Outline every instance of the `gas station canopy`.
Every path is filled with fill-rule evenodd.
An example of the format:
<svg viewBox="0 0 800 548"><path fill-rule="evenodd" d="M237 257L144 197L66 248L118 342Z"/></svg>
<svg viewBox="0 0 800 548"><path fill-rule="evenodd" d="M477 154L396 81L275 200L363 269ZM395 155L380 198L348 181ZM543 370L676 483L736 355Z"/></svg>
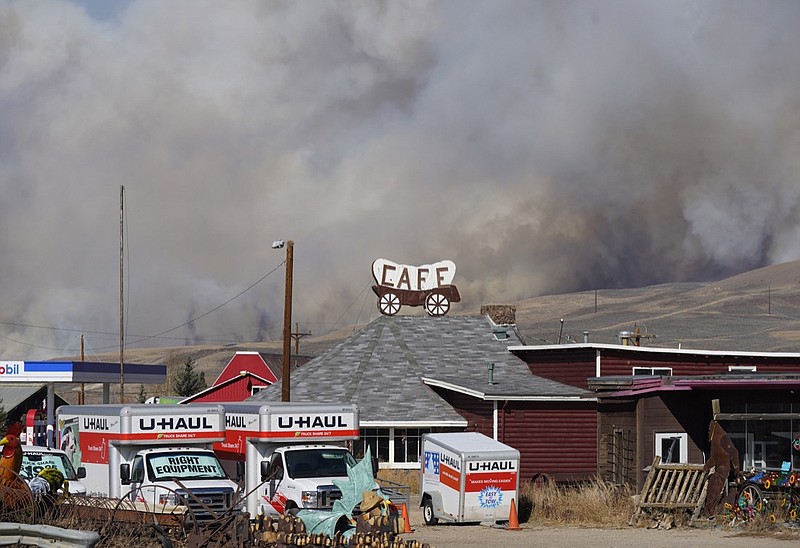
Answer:
<svg viewBox="0 0 800 548"><path fill-rule="evenodd" d="M120 363L81 362L0 361L0 383L12 382L37 383L120 383ZM132 364L127 362L124 366L124 382L134 384L161 384L166 382L166 365Z"/></svg>

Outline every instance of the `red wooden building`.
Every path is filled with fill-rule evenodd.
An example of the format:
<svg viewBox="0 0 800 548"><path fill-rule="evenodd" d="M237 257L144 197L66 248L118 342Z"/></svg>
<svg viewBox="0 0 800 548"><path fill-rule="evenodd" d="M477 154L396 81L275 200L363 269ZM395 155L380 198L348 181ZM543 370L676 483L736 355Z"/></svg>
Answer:
<svg viewBox="0 0 800 548"><path fill-rule="evenodd" d="M220 402L242 401L274 383L280 378L282 365L282 355L272 354L264 354L252 351L238 351L231 359L214 382L212 386L179 402L181 403ZM293 367L297 367L309 359L301 356L292 356Z"/></svg>
<svg viewBox="0 0 800 548"><path fill-rule="evenodd" d="M509 347L510 351L527 362L532 374L581 388L589 388L597 395L596 447L597 471L602 477L621 483L632 483L641 488L645 475L643 471L657 454L663 461L703 463L708 450L708 424L713 419L720 420L737 447L744 467L778 467L786 461L800 467L800 452L794 451L791 444L800 433L800 400L797 396L800 385L800 353L737 352L673 349L587 343L583 344ZM719 402L723 412L716 414L711 410L713 401Z"/></svg>

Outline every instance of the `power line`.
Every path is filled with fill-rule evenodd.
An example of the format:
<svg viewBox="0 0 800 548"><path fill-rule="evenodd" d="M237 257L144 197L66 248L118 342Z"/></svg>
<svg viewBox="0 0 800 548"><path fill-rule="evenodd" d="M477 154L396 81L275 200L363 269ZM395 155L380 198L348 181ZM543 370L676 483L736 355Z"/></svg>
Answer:
<svg viewBox="0 0 800 548"><path fill-rule="evenodd" d="M253 288L267 278L285 264L285 259L275 267L249 286L221 304L179 325L152 335L136 335L139 339L132 341L126 341L125 347L154 339L162 339L187 340L187 338L176 338L162 337L166 334L186 326L220 309L241 296L245 293ZM39 325L15 322L0 321L0 325L5 325L19 327L42 329L46 330L68 332L77 332L85 334L106 335L118 335L117 331L113 333L109 332ZM0 335L0 338L19 344L41 349L59 351L63 348L58 348L34 344ZM242 342L234 340L216 341L219 342ZM99 347L95 350L103 350L110 347Z"/></svg>

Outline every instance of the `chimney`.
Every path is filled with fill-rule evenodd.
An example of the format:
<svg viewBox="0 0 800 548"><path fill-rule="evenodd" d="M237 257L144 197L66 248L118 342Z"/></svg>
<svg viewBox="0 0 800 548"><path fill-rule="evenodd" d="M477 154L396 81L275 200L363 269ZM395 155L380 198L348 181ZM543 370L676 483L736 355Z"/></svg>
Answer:
<svg viewBox="0 0 800 548"><path fill-rule="evenodd" d="M619 341L622 345L626 346L630 346L631 332L629 331L620 331L618 334Z"/></svg>
<svg viewBox="0 0 800 548"><path fill-rule="evenodd" d="M497 325L515 325L516 321L515 319L516 307L509 305L482 305L479 314L488 316L493 323Z"/></svg>

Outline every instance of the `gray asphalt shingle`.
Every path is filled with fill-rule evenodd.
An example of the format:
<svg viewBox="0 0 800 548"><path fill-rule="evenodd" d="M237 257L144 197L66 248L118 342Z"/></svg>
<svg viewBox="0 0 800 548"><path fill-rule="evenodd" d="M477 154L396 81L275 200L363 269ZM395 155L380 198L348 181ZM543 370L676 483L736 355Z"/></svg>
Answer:
<svg viewBox="0 0 800 548"><path fill-rule="evenodd" d="M312 403L354 403L358 405L362 421L449 423L463 423L464 419L425 382L489 399L532 397L578 397L590 395L587 391L532 375L525 362L508 351L507 347L520 345L520 341L513 328L508 329L508 338L500 341L494 336L492 323L485 317L381 316L327 352L293 371L291 382L291 400ZM251 400L279 401L282 392L279 382L253 396ZM493 385L488 382L488 364L494 364Z"/></svg>

